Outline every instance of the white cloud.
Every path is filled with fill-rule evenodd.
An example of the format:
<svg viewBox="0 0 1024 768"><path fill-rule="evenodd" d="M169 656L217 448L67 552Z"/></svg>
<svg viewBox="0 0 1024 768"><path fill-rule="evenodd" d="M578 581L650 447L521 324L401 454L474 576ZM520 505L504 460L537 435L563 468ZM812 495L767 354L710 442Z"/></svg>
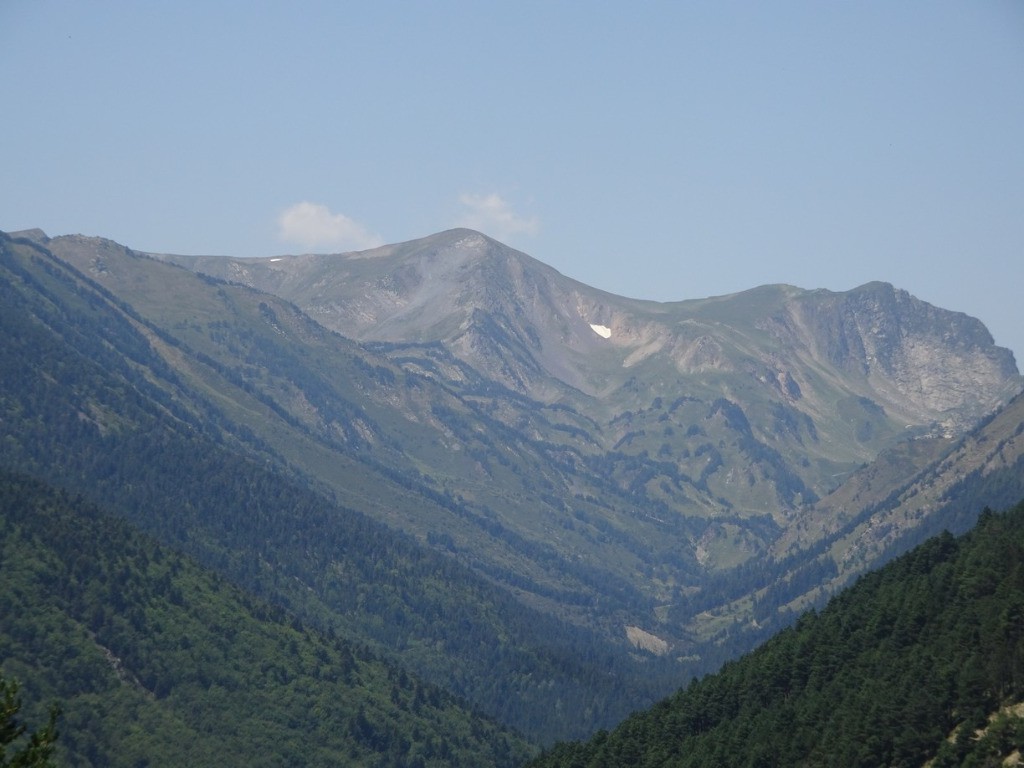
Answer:
<svg viewBox="0 0 1024 768"><path fill-rule="evenodd" d="M459 201L465 209L457 225L481 231L496 238L502 239L519 234L534 235L540 230L538 218L521 216L512 209L509 203L496 193L486 195L460 194Z"/></svg>
<svg viewBox="0 0 1024 768"><path fill-rule="evenodd" d="M333 213L324 205L303 201L290 206L281 213L278 219L278 236L282 241L294 243L307 248L332 247L347 250L362 250L380 246L384 242L381 237L368 231L365 227L343 214Z"/></svg>

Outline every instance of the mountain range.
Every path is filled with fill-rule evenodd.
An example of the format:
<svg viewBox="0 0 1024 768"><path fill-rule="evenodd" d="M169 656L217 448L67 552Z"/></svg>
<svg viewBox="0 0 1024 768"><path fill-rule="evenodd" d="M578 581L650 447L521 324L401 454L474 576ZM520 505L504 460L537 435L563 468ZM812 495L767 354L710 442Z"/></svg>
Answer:
<svg viewBox="0 0 1024 768"><path fill-rule="evenodd" d="M623 298L585 286L481 234L463 229L359 253L250 259L139 253L106 239L29 231L0 236L4 329L0 448L3 466L82 494L310 623L353 637L541 743L588 735L754 645L853 579L943 529L966 530L984 505L1007 506L1022 497L1023 384L1014 360L975 318L929 305L886 283L872 283L841 293L774 285L732 295L664 304Z"/></svg>
<svg viewBox="0 0 1024 768"><path fill-rule="evenodd" d="M804 290L785 285L765 286L735 295L671 303L632 300L590 288L519 252L470 230L452 230L424 239L357 253L245 259L158 256L198 272L249 286L291 301L322 325L354 340L412 346L437 343L487 378L542 403L586 404L611 420L625 411L648 408L652 399L677 389L707 396L743 394L750 401L783 401L816 421L829 416L834 400L866 398L885 411L884 423L958 432L995 408L1020 384L1011 352L995 347L983 324L962 314L940 310L884 283L872 283L845 293ZM886 434L868 435L864 429L848 442L870 450L885 442ZM742 383L765 392L743 392ZM846 418L856 423L856 409Z"/></svg>

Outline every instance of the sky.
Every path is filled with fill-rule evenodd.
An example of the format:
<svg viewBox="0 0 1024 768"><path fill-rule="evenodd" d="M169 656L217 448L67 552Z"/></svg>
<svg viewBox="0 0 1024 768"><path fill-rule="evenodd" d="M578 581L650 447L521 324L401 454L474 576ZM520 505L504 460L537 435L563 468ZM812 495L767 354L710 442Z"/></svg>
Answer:
<svg viewBox="0 0 1024 768"><path fill-rule="evenodd" d="M667 301L727 294L772 282L843 291L873 280L887 281L932 304L976 316L1024 362L1024 0L587 2L542 1L420 2L0 0L0 231L40 227L50 234L102 235L141 251L248 256L358 250L463 226L480 230L589 285L630 297Z"/></svg>

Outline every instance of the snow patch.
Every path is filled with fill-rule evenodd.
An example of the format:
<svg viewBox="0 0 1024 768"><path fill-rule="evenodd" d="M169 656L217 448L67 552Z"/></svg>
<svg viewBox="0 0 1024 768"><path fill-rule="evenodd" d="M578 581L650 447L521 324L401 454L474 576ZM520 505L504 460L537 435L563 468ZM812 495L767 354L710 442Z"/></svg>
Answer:
<svg viewBox="0 0 1024 768"><path fill-rule="evenodd" d="M282 260L282 258L280 257L270 258L270 262L278 262Z"/></svg>
<svg viewBox="0 0 1024 768"><path fill-rule="evenodd" d="M595 333L602 337L606 339L610 338L611 334L611 329L606 326L598 324L590 324L590 326Z"/></svg>

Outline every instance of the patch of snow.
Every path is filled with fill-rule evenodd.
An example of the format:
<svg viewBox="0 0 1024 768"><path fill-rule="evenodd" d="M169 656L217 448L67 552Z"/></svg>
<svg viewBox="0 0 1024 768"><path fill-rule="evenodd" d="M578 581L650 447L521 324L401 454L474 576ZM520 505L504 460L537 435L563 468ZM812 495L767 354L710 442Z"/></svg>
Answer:
<svg viewBox="0 0 1024 768"><path fill-rule="evenodd" d="M278 262L282 260L282 258L280 257L270 258L271 263L272 262Z"/></svg>
<svg viewBox="0 0 1024 768"><path fill-rule="evenodd" d="M610 338L611 334L611 329L606 326L597 324L590 324L590 326L595 333L602 337L606 339Z"/></svg>

